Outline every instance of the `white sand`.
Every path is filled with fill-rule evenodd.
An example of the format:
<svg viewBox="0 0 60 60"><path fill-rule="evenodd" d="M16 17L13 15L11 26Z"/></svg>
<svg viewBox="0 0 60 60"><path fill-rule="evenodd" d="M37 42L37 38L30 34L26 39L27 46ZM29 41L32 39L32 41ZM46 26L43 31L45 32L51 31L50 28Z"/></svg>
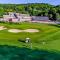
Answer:
<svg viewBox="0 0 60 60"><path fill-rule="evenodd" d="M29 33L39 32L39 30L35 29L27 29L23 31L26 32L31 32Z"/></svg>
<svg viewBox="0 0 60 60"><path fill-rule="evenodd" d="M39 32L39 30L37 29L28 29L24 30L14 29L9 29L8 32L16 33L23 32L27 32L32 33ZM0 30L4 30L8 28L5 27L3 26L0 26Z"/></svg>
<svg viewBox="0 0 60 60"><path fill-rule="evenodd" d="M23 32L31 32L29 33L39 32L39 30L35 29L28 29L24 30L14 29L9 29L8 32L16 33Z"/></svg>
<svg viewBox="0 0 60 60"><path fill-rule="evenodd" d="M22 30L16 29L11 29L9 30L8 31L8 32L17 33L22 32Z"/></svg>
<svg viewBox="0 0 60 60"><path fill-rule="evenodd" d="M8 28L3 27L5 26L0 26L0 30L4 30Z"/></svg>

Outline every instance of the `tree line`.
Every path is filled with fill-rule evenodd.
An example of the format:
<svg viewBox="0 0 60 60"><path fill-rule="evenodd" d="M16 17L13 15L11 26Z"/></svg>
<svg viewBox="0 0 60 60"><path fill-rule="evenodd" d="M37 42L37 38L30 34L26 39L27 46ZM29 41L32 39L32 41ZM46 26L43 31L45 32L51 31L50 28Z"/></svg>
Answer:
<svg viewBox="0 0 60 60"><path fill-rule="evenodd" d="M32 15L35 16L48 16L50 20L55 21L60 19L59 16L60 18L60 5L55 6L53 5L42 3L33 3L29 4L0 4L0 17L4 16L2 15L4 14L8 14L8 12L15 12L19 13L17 12L21 13L30 14L32 17Z"/></svg>

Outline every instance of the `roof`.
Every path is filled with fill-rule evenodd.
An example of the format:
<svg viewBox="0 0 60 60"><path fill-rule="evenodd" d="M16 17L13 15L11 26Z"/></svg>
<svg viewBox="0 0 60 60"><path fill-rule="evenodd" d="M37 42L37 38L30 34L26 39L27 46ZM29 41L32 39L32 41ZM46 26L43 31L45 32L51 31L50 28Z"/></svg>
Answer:
<svg viewBox="0 0 60 60"><path fill-rule="evenodd" d="M32 20L48 20L50 19L46 16L32 16Z"/></svg>

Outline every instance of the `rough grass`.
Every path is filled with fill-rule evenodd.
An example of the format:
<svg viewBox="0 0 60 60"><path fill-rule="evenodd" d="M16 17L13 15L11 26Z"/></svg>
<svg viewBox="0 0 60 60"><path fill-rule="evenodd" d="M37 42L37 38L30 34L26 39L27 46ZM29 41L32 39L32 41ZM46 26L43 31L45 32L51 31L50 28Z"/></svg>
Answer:
<svg viewBox="0 0 60 60"><path fill-rule="evenodd" d="M6 30L4 30L0 31L0 45L4 45L15 46L22 47L26 47L30 48L30 43L27 44L23 42L18 41L19 39L24 40L25 40L26 37L30 37L31 39L32 44L32 48L46 49L51 50L59 50L60 52L60 25L51 25L47 24L33 23L29 23L23 22L25 23L16 24L2 23L0 23L0 26L4 26L8 28L9 29L15 28L20 29L37 29L41 32L35 33L26 33L28 32L22 33L24 32L16 33L11 33ZM46 42L44 45L41 43Z"/></svg>

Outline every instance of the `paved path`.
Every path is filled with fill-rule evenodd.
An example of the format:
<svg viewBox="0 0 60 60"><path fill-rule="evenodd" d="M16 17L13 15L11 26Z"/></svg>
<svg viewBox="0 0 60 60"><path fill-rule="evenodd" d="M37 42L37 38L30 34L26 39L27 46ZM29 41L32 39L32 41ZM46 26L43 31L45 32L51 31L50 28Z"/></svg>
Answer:
<svg viewBox="0 0 60 60"><path fill-rule="evenodd" d="M60 22L56 22L48 21L31 21L34 22L41 23L52 24L60 24Z"/></svg>

